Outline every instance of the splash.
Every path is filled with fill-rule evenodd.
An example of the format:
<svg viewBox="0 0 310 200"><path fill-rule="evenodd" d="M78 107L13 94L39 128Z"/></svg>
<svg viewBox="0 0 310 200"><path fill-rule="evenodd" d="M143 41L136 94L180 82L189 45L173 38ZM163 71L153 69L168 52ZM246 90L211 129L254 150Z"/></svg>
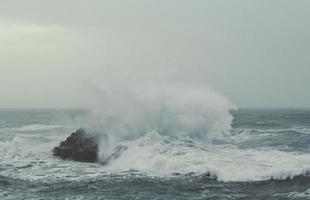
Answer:
<svg viewBox="0 0 310 200"><path fill-rule="evenodd" d="M136 170L145 173L150 176L163 176L168 177L174 174L187 174L206 175L217 180L227 182L233 181L236 182L247 182L271 180L282 180L289 179L301 175L309 175L310 169L310 161L309 154L300 154L269 149L241 149L231 145L210 145L196 140L186 139L173 140L167 136L162 136L155 132L150 132L145 136L134 141L128 141L123 143L129 149L120 154L118 158L105 167L113 171L129 171Z"/></svg>
<svg viewBox="0 0 310 200"><path fill-rule="evenodd" d="M101 88L101 105L93 110L94 116L92 125L106 134L110 142L114 141L129 140L136 139L151 131L155 131L163 135L167 135L175 137L182 137L186 136L200 140L209 141L214 138L221 137L229 132L233 118L229 111L235 107L224 97L207 88L193 88L182 86L176 86L172 87L168 85L164 87L147 87L149 88L136 87L132 89L126 88L110 90Z"/></svg>
<svg viewBox="0 0 310 200"><path fill-rule="evenodd" d="M163 136L168 136L172 138L189 138L207 143L211 142L215 138L220 138L229 133L233 117L229 111L235 108L226 98L208 88L183 86L185 85L159 84L155 86L136 85L129 87L110 87L106 88L98 87L97 92L99 95L100 103L93 107L93 112L92 127L104 133L104 136L100 146L101 157L106 158L121 141L131 141L143 137L148 133L153 131Z"/></svg>
<svg viewBox="0 0 310 200"><path fill-rule="evenodd" d="M215 139L227 139L235 137L230 132L233 117L230 112L235 107L223 96L207 88L178 85L160 86L152 87L141 86L113 89L100 89L102 103L100 107L96 107L94 114L94 123L97 129L103 132L105 136L99 146L99 159L104 164L104 168L115 172L136 170L152 176L169 176L176 173L185 174L191 173L204 174L222 181L260 181L272 179L283 179L290 178L300 175L307 175L309 171L309 161L308 156L268 149L241 149L231 143L222 145L211 142Z"/></svg>

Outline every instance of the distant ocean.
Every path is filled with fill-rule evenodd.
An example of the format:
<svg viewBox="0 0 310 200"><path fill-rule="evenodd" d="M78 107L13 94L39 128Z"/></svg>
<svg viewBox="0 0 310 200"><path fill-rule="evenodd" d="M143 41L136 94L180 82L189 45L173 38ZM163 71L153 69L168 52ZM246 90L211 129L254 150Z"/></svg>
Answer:
<svg viewBox="0 0 310 200"><path fill-rule="evenodd" d="M10 199L14 200L23 199L197 199L269 199L310 199L310 110L304 109L240 109L236 111L230 111L233 118L231 127L219 137L214 136L209 140L204 138L203 133L196 130L186 129L186 133L193 130L194 134L187 134L175 126L167 128L166 124L173 124L173 120L162 120L159 126L166 126L159 130L149 130L131 137L130 133L135 132L132 127L128 127L128 132L123 133L123 140L113 139L113 133L109 133L112 141L116 141L121 145L126 147L124 151L104 165L95 163L83 163L71 161L64 161L52 156L51 150L78 128L89 126L89 117L90 113L86 110L60 110L38 109L29 110L11 109L1 109L0 114L0 200ZM105 148L104 144L99 151L103 154L113 153L113 147ZM220 121L214 122L208 118L213 127L221 126ZM126 129L124 124L118 131ZM98 126L95 131L102 131ZM213 133L211 128L207 134ZM101 129L104 132L111 129ZM166 113L169 118L175 119Z"/></svg>

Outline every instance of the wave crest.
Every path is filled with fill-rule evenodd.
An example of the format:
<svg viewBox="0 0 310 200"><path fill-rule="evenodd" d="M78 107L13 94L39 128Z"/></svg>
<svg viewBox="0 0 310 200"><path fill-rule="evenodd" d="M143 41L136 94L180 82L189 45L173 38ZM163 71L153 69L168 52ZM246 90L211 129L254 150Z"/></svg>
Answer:
<svg viewBox="0 0 310 200"><path fill-rule="evenodd" d="M310 159L308 154L299 154L267 149L241 149L231 145L212 145L187 138L180 139L174 139L169 136L163 136L155 132L151 132L136 140L123 142L121 146L126 146L126 150L120 153L115 160L111 160L106 166L109 170L116 171L137 170L146 174L157 176L167 176L178 173L183 174L194 173L199 175L206 174L220 181L249 182L271 180L280 180L291 179L300 175L309 175L310 169Z"/></svg>

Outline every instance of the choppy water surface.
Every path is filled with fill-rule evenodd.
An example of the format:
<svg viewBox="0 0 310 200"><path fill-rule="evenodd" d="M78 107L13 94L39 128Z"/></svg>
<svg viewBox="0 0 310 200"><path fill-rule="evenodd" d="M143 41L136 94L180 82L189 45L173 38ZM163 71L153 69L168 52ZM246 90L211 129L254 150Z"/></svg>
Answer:
<svg viewBox="0 0 310 200"><path fill-rule="evenodd" d="M125 137L121 140L111 137L113 142L110 146L103 142L100 147L100 160L113 153L115 147L120 145L125 148L106 164L81 163L61 160L52 156L51 151L62 140L79 127L89 125L89 113L84 110L0 110L0 199L175 199L305 199L310 198L310 110L268 109L242 109L232 113L233 117L232 128L219 137L212 137L212 141L204 138L198 139L202 134L185 134L177 128L172 129L150 130L131 137ZM106 128L97 131L106 132ZM180 131L180 137L176 132ZM136 131L131 128L130 132Z"/></svg>

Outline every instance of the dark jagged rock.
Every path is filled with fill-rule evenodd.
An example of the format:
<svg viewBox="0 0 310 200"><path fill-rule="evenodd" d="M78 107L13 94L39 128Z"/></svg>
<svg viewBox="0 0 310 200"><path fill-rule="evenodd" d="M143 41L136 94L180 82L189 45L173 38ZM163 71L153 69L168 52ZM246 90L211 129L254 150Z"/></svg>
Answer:
<svg viewBox="0 0 310 200"><path fill-rule="evenodd" d="M95 135L87 134L85 130L84 129L80 129L70 135L66 140L61 142L59 146L54 148L53 151L53 155L56 156L60 157L63 159L67 160L71 160L85 162L92 162L92 163L97 161L98 149L98 145L97 141L99 137Z"/></svg>

